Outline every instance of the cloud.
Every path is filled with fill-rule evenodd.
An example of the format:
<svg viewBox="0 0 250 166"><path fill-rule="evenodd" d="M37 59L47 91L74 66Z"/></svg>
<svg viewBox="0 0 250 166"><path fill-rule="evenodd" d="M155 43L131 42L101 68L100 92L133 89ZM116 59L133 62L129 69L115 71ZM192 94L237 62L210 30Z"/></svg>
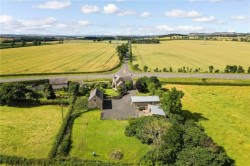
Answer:
<svg viewBox="0 0 250 166"><path fill-rule="evenodd" d="M117 13L121 10L115 5L113 4L109 4L105 6L104 6L103 10L104 8L104 13L112 14Z"/></svg>
<svg viewBox="0 0 250 166"><path fill-rule="evenodd" d="M92 24L88 21L78 21L78 24L82 27L86 27Z"/></svg>
<svg viewBox="0 0 250 166"><path fill-rule="evenodd" d="M232 19L230 20L241 21L245 21L250 20L250 17L248 17L241 15L235 15L237 16L233 16L229 17Z"/></svg>
<svg viewBox="0 0 250 166"><path fill-rule="evenodd" d="M149 12L144 12L140 14L140 17L147 17L151 16L151 13Z"/></svg>
<svg viewBox="0 0 250 166"><path fill-rule="evenodd" d="M212 22L216 21L216 18L214 16L210 16L208 17L202 17L194 18L193 21L196 22Z"/></svg>
<svg viewBox="0 0 250 166"><path fill-rule="evenodd" d="M225 0L223 0L208 0L211 2L221 2Z"/></svg>
<svg viewBox="0 0 250 166"><path fill-rule="evenodd" d="M7 24L11 22L12 20L13 22L13 17L8 15L0 15L0 24Z"/></svg>
<svg viewBox="0 0 250 166"><path fill-rule="evenodd" d="M127 10L123 11L120 11L116 14L119 16L133 15L137 13L136 12L132 10Z"/></svg>
<svg viewBox="0 0 250 166"><path fill-rule="evenodd" d="M204 0L202 0L187 0L190 2L200 2Z"/></svg>
<svg viewBox="0 0 250 166"><path fill-rule="evenodd" d="M86 14L92 13L96 13L99 12L99 8L97 6L85 5L81 8L81 11Z"/></svg>
<svg viewBox="0 0 250 166"><path fill-rule="evenodd" d="M194 10L190 11L187 11L178 9L174 9L170 11L167 11L165 14L165 15L171 17L178 17L191 18L200 17L202 14Z"/></svg>
<svg viewBox="0 0 250 166"><path fill-rule="evenodd" d="M65 8L70 6L71 4L72 3L68 0L64 1L48 1L42 4L35 6L34 6L35 8L46 9L51 9L53 10Z"/></svg>
<svg viewBox="0 0 250 166"><path fill-rule="evenodd" d="M175 26L163 25L159 25L154 28L157 30L159 30L165 32L197 32L204 31L207 30L203 27L201 26L197 26L183 25L177 26L173 27Z"/></svg>

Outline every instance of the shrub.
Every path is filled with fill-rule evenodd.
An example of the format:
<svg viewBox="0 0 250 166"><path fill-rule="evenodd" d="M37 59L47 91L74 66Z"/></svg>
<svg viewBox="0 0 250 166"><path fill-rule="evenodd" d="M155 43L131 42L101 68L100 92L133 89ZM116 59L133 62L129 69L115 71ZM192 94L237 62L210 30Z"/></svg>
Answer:
<svg viewBox="0 0 250 166"><path fill-rule="evenodd" d="M111 151L110 157L113 159L117 160L121 160L123 156L123 154L120 150L116 150L112 152Z"/></svg>

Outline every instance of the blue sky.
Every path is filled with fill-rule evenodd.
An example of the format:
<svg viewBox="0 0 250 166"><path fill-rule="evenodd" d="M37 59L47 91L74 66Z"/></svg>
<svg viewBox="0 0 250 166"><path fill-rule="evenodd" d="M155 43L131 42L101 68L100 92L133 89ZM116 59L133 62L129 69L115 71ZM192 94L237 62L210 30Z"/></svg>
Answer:
<svg viewBox="0 0 250 166"><path fill-rule="evenodd" d="M250 0L1 0L0 25L0 34L32 34L77 35L154 35L174 33L209 32L250 32Z"/></svg>

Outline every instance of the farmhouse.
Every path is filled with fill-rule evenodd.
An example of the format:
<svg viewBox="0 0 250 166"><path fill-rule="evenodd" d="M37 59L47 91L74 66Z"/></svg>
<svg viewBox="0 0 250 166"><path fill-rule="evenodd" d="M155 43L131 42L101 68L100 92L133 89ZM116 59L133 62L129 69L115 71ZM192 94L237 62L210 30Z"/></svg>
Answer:
<svg viewBox="0 0 250 166"><path fill-rule="evenodd" d="M131 77L132 76L126 75L128 76L123 76L115 75L113 78L112 84L112 88L116 90L120 87L121 88L126 88L126 87L125 83L128 82L132 82L133 84L133 81Z"/></svg>
<svg viewBox="0 0 250 166"><path fill-rule="evenodd" d="M150 105L158 105L160 102L160 100L158 96L131 96L131 104L138 107Z"/></svg>
<svg viewBox="0 0 250 166"><path fill-rule="evenodd" d="M88 108L97 108L102 110L103 108L103 92L97 88L93 90L90 94L88 101Z"/></svg>

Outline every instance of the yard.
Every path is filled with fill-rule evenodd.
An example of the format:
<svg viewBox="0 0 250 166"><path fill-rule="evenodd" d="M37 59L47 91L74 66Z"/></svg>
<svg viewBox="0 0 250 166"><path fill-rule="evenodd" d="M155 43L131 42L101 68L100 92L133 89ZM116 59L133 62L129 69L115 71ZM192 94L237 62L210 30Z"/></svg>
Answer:
<svg viewBox="0 0 250 166"><path fill-rule="evenodd" d="M208 71L208 67L211 65L215 67L213 68L222 71L225 69L226 65L239 65L243 66L246 71L250 65L249 61L250 57L250 43L244 42L217 41L208 41L182 40L176 40L172 41L161 41L161 44L133 44L132 51L133 49L133 65L138 64L140 69L143 69L143 66L148 66L152 73L157 66L161 71L164 67L168 69L172 66L173 72L177 72L178 68L185 66L194 69L200 68L204 71Z"/></svg>
<svg viewBox="0 0 250 166"><path fill-rule="evenodd" d="M105 93L107 96L108 97L118 97L119 96L118 92L113 89L105 89Z"/></svg>
<svg viewBox="0 0 250 166"><path fill-rule="evenodd" d="M68 42L70 43L52 45L40 46L25 47L6 49L0 49L0 57L1 61L0 64L1 68L0 75L22 74L26 74L43 73L43 74L54 73L95 72L106 71L111 70L119 65L119 59L116 52L116 44L102 43L76 43Z"/></svg>
<svg viewBox="0 0 250 166"><path fill-rule="evenodd" d="M28 107L30 106L15 107L1 106L0 109L0 154L13 156L17 156L31 158L46 158L49 152L54 141L56 135L60 127L62 120L61 111L61 107L57 106L40 106ZM67 111L67 107L66 106L63 110L65 115Z"/></svg>
<svg viewBox="0 0 250 166"><path fill-rule="evenodd" d="M134 163L138 161L150 148L150 146L140 143L139 140L133 137L126 137L124 134L125 128L128 124L128 121L108 120L100 120L100 116L101 112L97 110L91 111L83 114L75 120L73 127L72 136L72 148L70 154L71 157L75 157L87 159L91 160L95 160L108 161L115 162L116 160L110 158L110 153L115 150L121 150L124 156L120 161L128 163ZM92 154L93 150L97 155L95 158Z"/></svg>
<svg viewBox="0 0 250 166"><path fill-rule="evenodd" d="M196 120L200 119L199 122L205 129L205 132L215 140L215 142L224 147L227 153L231 158L235 159L237 165L241 166L249 165L250 147L250 111L249 107L250 95L250 87L244 86L208 86L174 85L167 85L166 88L175 87L179 90L182 90L185 94L183 101L183 109L191 111L193 113L197 113L192 115Z"/></svg>

